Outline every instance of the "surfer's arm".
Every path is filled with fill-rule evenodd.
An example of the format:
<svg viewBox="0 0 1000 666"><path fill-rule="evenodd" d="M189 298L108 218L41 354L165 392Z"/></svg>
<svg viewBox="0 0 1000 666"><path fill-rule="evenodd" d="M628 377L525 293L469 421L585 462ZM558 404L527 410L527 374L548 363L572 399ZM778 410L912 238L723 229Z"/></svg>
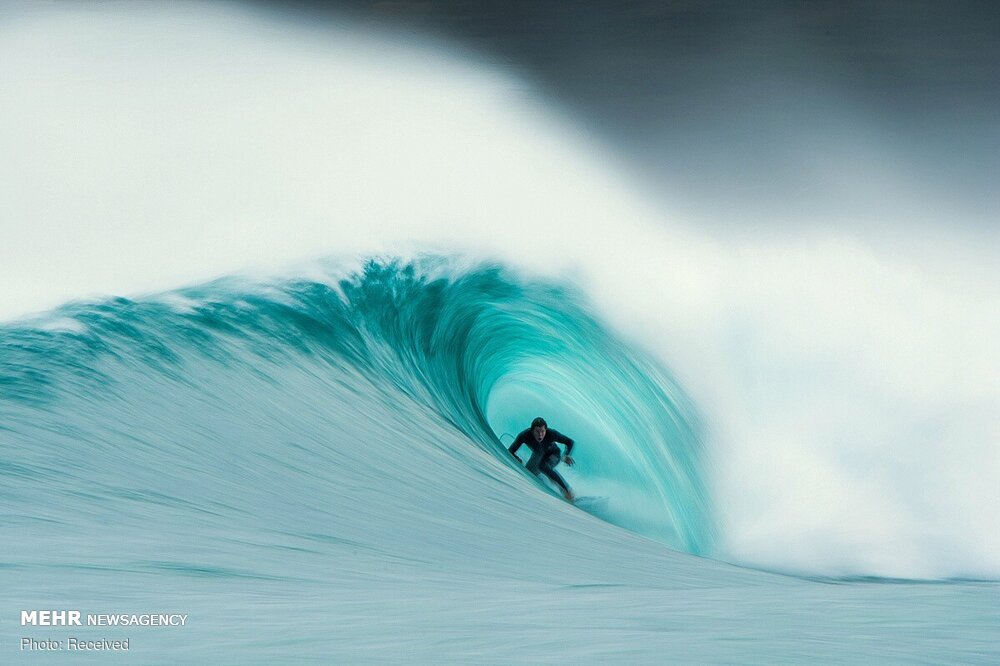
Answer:
<svg viewBox="0 0 1000 666"><path fill-rule="evenodd" d="M517 455L517 452L522 445L527 443L525 433L521 433L512 443L508 450L512 455L520 461L520 459Z"/></svg>
<svg viewBox="0 0 1000 666"><path fill-rule="evenodd" d="M557 431L549 429L549 432L552 436L553 441L563 444L565 447L565 455L569 455L574 445L574 440L564 435Z"/></svg>
<svg viewBox="0 0 1000 666"><path fill-rule="evenodd" d="M574 444L574 440L556 431L550 429L549 431L553 437L553 441L563 444L565 447L565 452L563 458L564 462L568 465L573 465L574 461L570 454Z"/></svg>

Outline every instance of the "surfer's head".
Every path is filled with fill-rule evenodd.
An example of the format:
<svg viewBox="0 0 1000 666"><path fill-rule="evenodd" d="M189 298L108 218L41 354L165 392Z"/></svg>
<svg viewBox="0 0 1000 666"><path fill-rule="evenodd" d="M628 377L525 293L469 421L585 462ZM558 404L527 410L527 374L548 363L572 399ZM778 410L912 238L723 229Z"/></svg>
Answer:
<svg viewBox="0 0 1000 666"><path fill-rule="evenodd" d="M531 422L531 427L533 434L537 441L541 441L545 436L547 429L547 422L541 417L537 417Z"/></svg>

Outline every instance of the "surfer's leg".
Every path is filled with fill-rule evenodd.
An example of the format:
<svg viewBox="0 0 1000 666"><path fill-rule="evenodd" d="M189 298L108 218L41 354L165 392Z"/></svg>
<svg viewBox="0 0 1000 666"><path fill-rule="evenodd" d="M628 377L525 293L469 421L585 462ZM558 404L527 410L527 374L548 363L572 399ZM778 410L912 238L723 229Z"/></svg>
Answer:
<svg viewBox="0 0 1000 666"><path fill-rule="evenodd" d="M547 464L542 464L540 467L540 471L546 475L551 480L561 489L565 498L571 502L573 499L573 494L563 478L551 467Z"/></svg>
<svg viewBox="0 0 1000 666"><path fill-rule="evenodd" d="M528 471L536 475L539 473L542 462L543 452L539 450L537 451L533 451L531 456L525 466Z"/></svg>

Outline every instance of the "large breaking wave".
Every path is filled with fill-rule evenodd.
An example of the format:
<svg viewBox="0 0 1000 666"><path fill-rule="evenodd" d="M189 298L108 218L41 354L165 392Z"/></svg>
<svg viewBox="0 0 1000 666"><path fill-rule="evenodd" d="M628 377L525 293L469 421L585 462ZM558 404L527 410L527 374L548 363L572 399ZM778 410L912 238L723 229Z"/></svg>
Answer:
<svg viewBox="0 0 1000 666"><path fill-rule="evenodd" d="M482 474L481 454L507 459L498 436L543 413L578 440L579 464L569 474L579 493L611 495L603 517L692 553L709 553L713 531L697 416L687 398L665 370L617 340L563 288L518 278L500 267L458 267L454 261L427 259L414 263L369 261L360 273L327 281L289 280L253 285L229 279L144 300L121 299L67 305L37 324L6 326L0 339L3 474L11 511L25 520L42 519L69 497L86 498L92 517L162 498L177 511L169 525L151 521L157 532L246 500L257 483L282 493L304 486L300 476L339 479L345 467L371 467L370 493L416 483L440 484L458 468ZM428 424L422 429L356 441L341 436L385 407L405 422ZM370 465L378 452L396 448L423 452L429 466L424 470ZM228 469L219 477L205 461L234 461L253 481L243 487L227 484ZM311 496L310 503L356 510L340 491ZM445 432L463 442L438 459ZM498 478L483 477L482 493L493 495ZM290 453L304 466L293 470Z"/></svg>

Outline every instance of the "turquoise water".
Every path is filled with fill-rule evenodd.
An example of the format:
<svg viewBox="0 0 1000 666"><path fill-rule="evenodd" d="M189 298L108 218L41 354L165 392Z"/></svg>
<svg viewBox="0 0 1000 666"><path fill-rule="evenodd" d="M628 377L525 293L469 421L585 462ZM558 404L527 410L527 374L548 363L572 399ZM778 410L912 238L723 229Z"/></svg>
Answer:
<svg viewBox="0 0 1000 666"><path fill-rule="evenodd" d="M836 147L807 127L768 149L799 158L820 201L836 190L879 203L879 219L839 219L838 206L755 227L763 213L707 170L696 177L731 219L706 219L696 197L664 182L650 201L622 169L618 152L587 135L535 82L467 49L353 22L308 23L235 3L0 3L0 587L0 663L260 664L307 663L1000 663L1000 494L999 286L992 233L949 213L934 220L933 192L913 190L911 172L846 103ZM538 414L577 441L574 466L559 468L579 495L606 498L581 511L510 459L505 445ZM22 612L80 611L82 626L25 625ZM183 626L87 624L130 615L185 617ZM129 640L128 652L69 650L69 640Z"/></svg>
<svg viewBox="0 0 1000 666"><path fill-rule="evenodd" d="M438 257L412 262L372 261L356 274L329 269L328 278L253 282L234 278L146 298L73 303L34 321L6 324L0 332L0 453L3 503L0 628L4 662L253 663L596 661L638 662L909 661L995 663L1000 657L1000 589L991 581L814 580L741 568L715 560L717 531L698 411L669 371L611 334L570 288L525 278L499 265L474 266ZM511 462L498 438L538 414L577 439L577 466L564 472L578 493L610 497L600 517L578 510ZM78 609L85 613L180 613L190 616L185 627L21 627L19 612L35 608ZM65 639L129 638L128 653L21 651L22 637Z"/></svg>

